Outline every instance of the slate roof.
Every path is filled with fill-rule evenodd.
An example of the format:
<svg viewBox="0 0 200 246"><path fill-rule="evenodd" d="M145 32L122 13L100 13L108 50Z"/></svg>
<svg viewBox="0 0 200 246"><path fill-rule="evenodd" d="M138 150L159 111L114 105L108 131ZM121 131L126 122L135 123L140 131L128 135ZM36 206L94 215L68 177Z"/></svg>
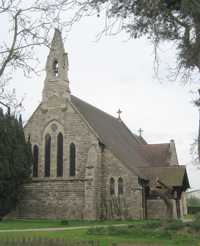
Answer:
<svg viewBox="0 0 200 246"><path fill-rule="evenodd" d="M170 162L170 144L168 143L164 143L162 144L144 144L139 146L139 150L140 152L151 165L152 166L169 166Z"/></svg>
<svg viewBox="0 0 200 246"><path fill-rule="evenodd" d="M143 167L139 168L144 175L150 180L154 180L158 178L160 181L169 187L179 187L183 186L183 187L185 190L190 187L187 174L186 167L182 165L175 165L177 166L159 167Z"/></svg>
<svg viewBox="0 0 200 246"><path fill-rule="evenodd" d="M71 100L72 102L78 110L84 117L97 134L99 137L101 142L111 150L116 156L118 158L126 165L133 170L136 174L143 175L135 168L138 166L147 166L148 164L146 160L141 155L137 148L138 144L140 144L140 140L129 130L123 122L116 118L108 114L85 102L74 96L71 96Z"/></svg>
<svg viewBox="0 0 200 246"><path fill-rule="evenodd" d="M189 184L186 170L184 166L169 166L170 156L170 143L158 144L147 144L144 139L132 133L124 123L120 120L104 112L93 106L74 96L71 96L71 102L82 115L92 128L95 132L99 138L99 141L112 151L119 160L130 169L134 171L135 174L147 180L158 178L164 183L169 186L182 186L185 181L185 187L189 188Z"/></svg>

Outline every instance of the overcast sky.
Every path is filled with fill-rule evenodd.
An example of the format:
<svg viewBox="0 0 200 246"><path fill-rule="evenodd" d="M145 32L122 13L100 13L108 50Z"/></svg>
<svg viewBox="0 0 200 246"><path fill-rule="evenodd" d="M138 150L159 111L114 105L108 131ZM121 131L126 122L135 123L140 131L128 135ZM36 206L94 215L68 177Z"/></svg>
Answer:
<svg viewBox="0 0 200 246"><path fill-rule="evenodd" d="M137 134L140 127L144 130L143 135L146 140L150 143L165 143L174 138L176 145L180 164L187 165L191 187L194 189L200 188L200 171L191 164L192 160L190 153L191 144L193 143L198 130L198 110L191 104L194 97L189 91L196 89L195 85L182 86L180 80L175 83L168 82L166 78L166 72L169 64L173 63L175 50L169 44L162 47L160 56L162 57L160 72L161 82L156 79L153 69L153 49L150 43L146 39L136 40L128 40L128 36L122 33L116 36L104 36L98 42L95 37L103 27L101 18L91 17L83 20L75 25L65 41L65 48L68 53L69 63L69 72L70 88L72 93L80 98L117 117L116 111L120 108L123 112L121 116L123 120L132 131ZM41 100L41 96L45 74L29 79L25 79L19 72L14 78L10 86L16 88L18 96L20 97L25 95L23 116L24 120L28 119ZM44 69L48 50L44 48L41 52L41 69Z"/></svg>

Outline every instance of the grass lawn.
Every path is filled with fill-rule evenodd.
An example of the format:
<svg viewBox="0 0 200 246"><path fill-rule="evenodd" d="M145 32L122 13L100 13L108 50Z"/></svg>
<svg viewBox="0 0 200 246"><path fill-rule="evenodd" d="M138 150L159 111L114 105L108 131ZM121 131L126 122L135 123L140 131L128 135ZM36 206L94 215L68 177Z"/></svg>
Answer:
<svg viewBox="0 0 200 246"><path fill-rule="evenodd" d="M140 243L146 245L167 246L200 246L200 235L195 236L188 233L184 234L179 234L175 231L169 234L168 235L168 231L160 233L159 228L156 230L150 226L150 228L144 231L137 230L133 233L126 233L122 227L116 230L114 234L107 234L97 235L88 233L88 229L82 229L62 231L36 232L6 232L0 233L0 239L11 238L17 239L20 238L31 238L35 237L46 238L63 238L67 240L99 240L101 246L109 246L113 243ZM6 229L35 228L58 227L62 226L60 221L52 220L14 220L10 221L6 221L0 222L0 229ZM93 221L68 221L68 226L75 226L92 225L92 227L101 225L120 224L125 223L130 225L130 224L134 227L140 226L141 224L148 225L149 221L107 221L101 222Z"/></svg>
<svg viewBox="0 0 200 246"><path fill-rule="evenodd" d="M130 220L123 221L119 220L101 221L89 221L69 220L62 220L64 221L59 220L35 219L18 219L14 220L4 220L0 222L0 230L17 229L25 229L44 228L52 228L67 227L86 226L105 225L123 224L142 223L141 221L134 221L134 222Z"/></svg>
<svg viewBox="0 0 200 246"><path fill-rule="evenodd" d="M200 245L200 239L195 239L191 237L186 237L181 236L174 238L170 239L166 237L162 239L147 235L143 235L143 237L134 235L117 235L113 236L97 235L99 236L93 235L88 235L87 230L82 229L80 230L59 231L55 232L30 232L0 233L0 241L1 239L10 238L30 238L34 237L51 238L63 238L69 240L99 240L100 242L100 246L109 246L113 243L142 243L147 245L152 244L163 246L196 246Z"/></svg>

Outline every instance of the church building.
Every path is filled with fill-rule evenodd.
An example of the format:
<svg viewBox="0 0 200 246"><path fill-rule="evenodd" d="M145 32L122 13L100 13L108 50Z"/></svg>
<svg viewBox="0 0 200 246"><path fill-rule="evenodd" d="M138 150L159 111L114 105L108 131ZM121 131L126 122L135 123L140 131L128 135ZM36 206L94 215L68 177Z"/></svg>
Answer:
<svg viewBox="0 0 200 246"><path fill-rule="evenodd" d="M41 102L25 126L26 137L31 139L34 162L31 182L25 185L24 193L17 210L17 216L21 218L43 218L95 220L102 219L134 219L180 217L186 212L185 206L184 193L189 186L188 178L185 166L179 165L173 139L169 143L153 144L148 144L142 136L132 133L120 118L116 118L106 113L71 94L69 86L68 73L68 58L65 52L60 31L56 29L52 42L46 65L46 75Z"/></svg>

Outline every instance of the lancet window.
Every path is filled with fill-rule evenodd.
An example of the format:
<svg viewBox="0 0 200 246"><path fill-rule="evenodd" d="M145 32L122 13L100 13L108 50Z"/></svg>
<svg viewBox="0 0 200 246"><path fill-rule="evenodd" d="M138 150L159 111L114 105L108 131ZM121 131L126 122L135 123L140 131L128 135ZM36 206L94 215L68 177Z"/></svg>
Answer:
<svg viewBox="0 0 200 246"><path fill-rule="evenodd" d="M45 177L50 177L50 172L51 156L51 137L48 133L45 137Z"/></svg>
<svg viewBox="0 0 200 246"><path fill-rule="evenodd" d="M118 183L118 195L122 195L124 192L124 188L123 179L120 177L119 176Z"/></svg>
<svg viewBox="0 0 200 246"><path fill-rule="evenodd" d="M75 176L76 174L76 147L74 143L71 143L70 146L70 156L69 160L70 158L69 172L69 176Z"/></svg>
<svg viewBox="0 0 200 246"><path fill-rule="evenodd" d="M115 193L115 180L112 176L110 179L110 195L114 195Z"/></svg>
<svg viewBox="0 0 200 246"><path fill-rule="evenodd" d="M57 177L62 177L63 175L63 137L62 133L59 133L57 137Z"/></svg>
<svg viewBox="0 0 200 246"><path fill-rule="evenodd" d="M36 145L34 145L33 150L33 177L38 177L38 167L39 153L39 147Z"/></svg>

